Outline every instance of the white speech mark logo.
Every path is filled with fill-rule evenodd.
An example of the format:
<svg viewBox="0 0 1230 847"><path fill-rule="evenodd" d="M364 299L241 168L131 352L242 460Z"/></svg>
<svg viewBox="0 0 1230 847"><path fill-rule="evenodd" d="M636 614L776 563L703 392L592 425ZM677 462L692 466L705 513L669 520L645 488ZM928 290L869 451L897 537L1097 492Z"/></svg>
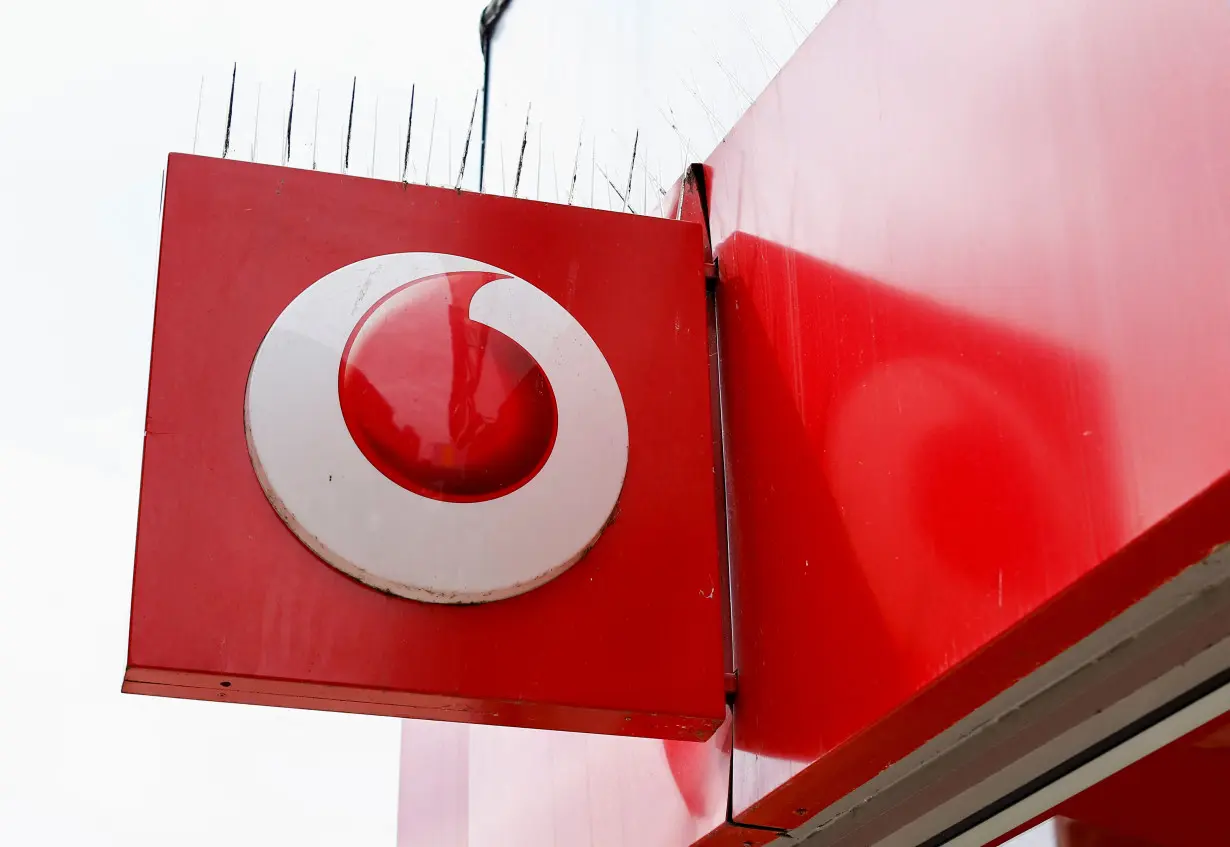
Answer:
<svg viewBox="0 0 1230 847"><path fill-rule="evenodd" d="M497 600L529 591L565 571L594 545L609 520L621 492L627 465L629 433L621 392L607 360L584 328L549 295L513 274L475 260L437 253L398 253L364 259L320 278L291 302L271 326L254 359L247 388L245 418L250 458L269 501L292 532L325 562L375 588L410 599L441 603L473 603Z"/></svg>

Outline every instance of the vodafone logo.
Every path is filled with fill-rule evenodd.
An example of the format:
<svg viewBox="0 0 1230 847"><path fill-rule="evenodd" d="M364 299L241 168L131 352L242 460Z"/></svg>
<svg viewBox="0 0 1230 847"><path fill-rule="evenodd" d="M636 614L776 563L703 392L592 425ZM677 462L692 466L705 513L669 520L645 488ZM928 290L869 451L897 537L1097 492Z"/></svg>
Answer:
<svg viewBox="0 0 1230 847"><path fill-rule="evenodd" d="M367 258L328 274L301 292L275 320L258 350L249 377L244 413L250 457L269 502L299 539L330 565L376 588L411 599L451 604L491 601L527 592L564 571L594 544L610 518L622 488L627 465L628 425L621 392L609 364L588 333L561 305L532 284L498 268L467 258L435 253L400 253Z"/></svg>

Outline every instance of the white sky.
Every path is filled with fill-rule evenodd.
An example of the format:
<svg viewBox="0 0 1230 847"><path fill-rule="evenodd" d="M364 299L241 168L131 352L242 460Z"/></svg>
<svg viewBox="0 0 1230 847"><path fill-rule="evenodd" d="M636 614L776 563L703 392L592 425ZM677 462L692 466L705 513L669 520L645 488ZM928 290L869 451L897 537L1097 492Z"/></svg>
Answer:
<svg viewBox="0 0 1230 847"><path fill-rule="evenodd" d="M360 104L377 88L392 92L384 102L400 109L396 95L417 81L419 96L440 97L441 127L465 121L482 74L476 26L481 1L373 0L199 3L110 1L0 3L0 255L4 260L0 318L0 632L0 845L391 845L395 842L398 724L393 720L120 695L124 664L158 232L160 181L167 151L191 149L199 89L205 76L200 142L220 140L231 60L240 62L234 148L251 151L253 83L262 78L262 120L281 121L291 69L300 69L299 114L311 114L318 85L347 99L351 73L359 76ZM325 105L319 134L336 145L341 134ZM275 131L263 129L262 141L277 155Z"/></svg>

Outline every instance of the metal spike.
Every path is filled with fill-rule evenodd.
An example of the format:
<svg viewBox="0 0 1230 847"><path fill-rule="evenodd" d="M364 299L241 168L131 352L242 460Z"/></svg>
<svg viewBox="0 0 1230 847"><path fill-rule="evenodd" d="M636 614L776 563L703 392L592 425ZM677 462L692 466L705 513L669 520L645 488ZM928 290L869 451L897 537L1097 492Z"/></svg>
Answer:
<svg viewBox="0 0 1230 847"><path fill-rule="evenodd" d="M200 117L203 98L204 74L202 74L200 84L198 96L198 103L196 113L196 117L194 125L194 133L192 149L192 154L196 154L199 136Z"/></svg>
<svg viewBox="0 0 1230 847"><path fill-rule="evenodd" d="M258 89L256 103L254 125L254 132L250 150L250 161L255 162L255 158L259 131L259 116L260 112L262 84L258 82Z"/></svg>
<svg viewBox="0 0 1230 847"><path fill-rule="evenodd" d="M225 159L229 151L230 138L233 115L234 100L237 75L237 62L233 64L232 79L223 146L222 158Z"/></svg>
<svg viewBox="0 0 1230 847"><path fill-rule="evenodd" d="M375 163L378 134L379 100L378 94L375 101L373 124L373 135L371 160L369 168L369 177L375 177Z"/></svg>
<svg viewBox="0 0 1230 847"><path fill-rule="evenodd" d="M462 155L456 187L456 191L460 192L464 175L466 163L472 132L479 94L482 90L480 89L475 93L470 120Z"/></svg>
<svg viewBox="0 0 1230 847"><path fill-rule="evenodd" d="M652 184L655 190L661 198L667 197L667 192L662 183L659 163L653 173L648 173L648 177Z"/></svg>
<svg viewBox="0 0 1230 847"><path fill-rule="evenodd" d="M681 156L684 161L683 167L686 168L688 162L703 158L693 155L692 145L679 129L672 110L667 104L670 111L670 116L659 107L659 113L678 138L680 142L681 150Z"/></svg>
<svg viewBox="0 0 1230 847"><path fill-rule="evenodd" d="M636 161L637 149L639 141L639 128L634 137L634 142L628 179L627 186L623 196L625 204L630 212L632 210L630 204L631 193L633 182L633 178Z"/></svg>
<svg viewBox="0 0 1230 847"><path fill-rule="evenodd" d="M598 165L598 171L602 174L608 185L608 192L613 191L623 204L626 210L634 214L635 212L630 205L628 196L621 193L619 189L613 182L610 177L602 167ZM608 193L608 200L610 195Z"/></svg>
<svg viewBox="0 0 1230 847"><path fill-rule="evenodd" d="M412 83L412 88L404 152L403 157L402 182L405 183L409 164L410 147L415 95L415 87Z"/></svg>
<svg viewBox="0 0 1230 847"><path fill-rule="evenodd" d="M434 132L436 125L436 121L438 106L438 97L433 100L433 113L431 127L429 137L429 146L426 163L424 185L430 185L430 168L434 143Z"/></svg>
<svg viewBox="0 0 1230 847"><path fill-rule="evenodd" d="M715 143L720 143L724 133L721 122L713 111L700 95L699 88L695 83L695 79L693 77L693 85L689 86L687 82L683 80L683 87L691 94L707 117Z"/></svg>
<svg viewBox="0 0 1230 847"><path fill-rule="evenodd" d="M690 33L695 42L707 41L708 52L715 56L715 63L719 69L726 77L731 86L745 101L745 107L751 103L754 99L720 58L716 58L720 52L710 38L704 37L693 27L689 27ZM745 22L744 29L748 31Z"/></svg>
<svg viewBox="0 0 1230 847"><path fill-rule="evenodd" d="M648 197L648 173L647 160L643 155L642 160L642 206L643 214L649 214Z"/></svg>
<svg viewBox="0 0 1230 847"><path fill-rule="evenodd" d="M579 158L582 146L584 125L582 121L581 129L578 136L578 144L576 152L574 156L574 165L567 198L567 204L572 205L574 197L579 163Z"/></svg>
<svg viewBox="0 0 1230 847"><path fill-rule="evenodd" d="M289 164L291 158L292 142L292 132L297 76L297 69L292 73L292 84L287 122L287 128L285 154L285 163Z"/></svg>
<svg viewBox="0 0 1230 847"><path fill-rule="evenodd" d="M745 32L752 43L760 59L760 63L766 75L770 77L780 71L780 65L773 57L756 36L753 29L743 15L736 13L736 17L743 32ZM766 60L772 67L772 72L766 64Z"/></svg>
<svg viewBox="0 0 1230 847"><path fill-rule="evenodd" d="M787 26L796 47L799 45L799 39L795 32L796 26L805 38L808 33L807 29L783 0L777 0L777 4L787 22Z"/></svg>
<svg viewBox="0 0 1230 847"><path fill-rule="evenodd" d="M527 113L516 173L514 183L513 198L518 195L519 186L528 138L528 132L530 120L530 110L533 104L527 105Z"/></svg>
<svg viewBox="0 0 1230 847"><path fill-rule="evenodd" d="M349 116L345 139L343 166L343 173L348 172L355 102L357 89L357 75L352 79L352 95L350 103Z"/></svg>
<svg viewBox="0 0 1230 847"><path fill-rule="evenodd" d="M721 71L726 77L731 85L737 92L746 101L745 106L750 104L755 100L752 96L732 72L726 66L720 59L715 59L715 62Z"/></svg>
<svg viewBox="0 0 1230 847"><path fill-rule="evenodd" d="M317 170L317 146L319 129L320 109L320 101L321 93L318 87L315 112L315 123L312 147L312 170Z"/></svg>

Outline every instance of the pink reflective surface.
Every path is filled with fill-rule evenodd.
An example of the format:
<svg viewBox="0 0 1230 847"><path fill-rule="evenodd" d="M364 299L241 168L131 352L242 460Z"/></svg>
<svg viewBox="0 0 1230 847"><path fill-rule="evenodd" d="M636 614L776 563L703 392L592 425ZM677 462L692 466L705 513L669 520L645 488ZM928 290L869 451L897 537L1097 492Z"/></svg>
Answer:
<svg viewBox="0 0 1230 847"><path fill-rule="evenodd" d="M686 847L719 825L725 818L730 758L729 720L709 742L695 743L405 720L403 730L398 847Z"/></svg>
<svg viewBox="0 0 1230 847"><path fill-rule="evenodd" d="M720 300L740 687L736 709L735 814L749 823L790 827L851 789L1032 669L981 662L985 649L1007 633L1025 631L1049 603L1230 468L1230 57L1230 5L1194 0L1179 2L842 0L709 159L711 224L722 273ZM1105 610L1089 606L1065 612L1064 632L1094 629ZM770 794L805 768L811 776L805 794ZM1031 641L1047 642L1052 623Z"/></svg>

